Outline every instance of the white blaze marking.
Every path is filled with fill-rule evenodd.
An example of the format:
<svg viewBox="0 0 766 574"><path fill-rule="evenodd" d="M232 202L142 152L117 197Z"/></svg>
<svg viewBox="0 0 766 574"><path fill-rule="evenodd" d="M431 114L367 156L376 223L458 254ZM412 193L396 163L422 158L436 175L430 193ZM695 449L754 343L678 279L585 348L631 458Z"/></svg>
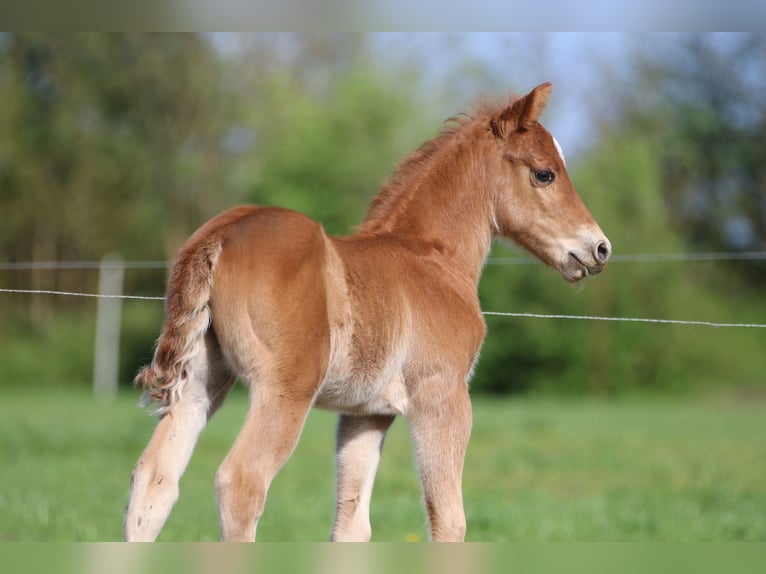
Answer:
<svg viewBox="0 0 766 574"><path fill-rule="evenodd" d="M564 157L563 151L559 143L556 139L556 138L552 136L553 137L553 141L558 152L566 168L566 161Z"/></svg>

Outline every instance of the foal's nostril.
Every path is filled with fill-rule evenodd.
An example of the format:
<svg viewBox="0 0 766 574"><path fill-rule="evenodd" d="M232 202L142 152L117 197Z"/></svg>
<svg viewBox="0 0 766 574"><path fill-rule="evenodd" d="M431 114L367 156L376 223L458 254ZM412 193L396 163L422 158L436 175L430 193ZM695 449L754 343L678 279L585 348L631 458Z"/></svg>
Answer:
<svg viewBox="0 0 766 574"><path fill-rule="evenodd" d="M605 242L602 241L597 245L596 250L596 256L599 262L604 263L608 258L610 254L609 245Z"/></svg>

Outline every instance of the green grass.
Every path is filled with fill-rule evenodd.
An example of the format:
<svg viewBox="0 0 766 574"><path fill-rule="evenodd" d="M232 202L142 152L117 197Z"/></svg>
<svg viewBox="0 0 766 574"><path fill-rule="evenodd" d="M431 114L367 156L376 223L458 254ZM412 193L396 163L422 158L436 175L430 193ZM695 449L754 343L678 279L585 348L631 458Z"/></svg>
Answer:
<svg viewBox="0 0 766 574"><path fill-rule="evenodd" d="M689 402L634 399L617 402L557 399L475 399L474 428L463 479L469 541L766 541L766 406L762 397L756 400L712 399ZM135 406L136 394L124 394L112 405L101 405L84 392L59 393L43 390L4 392L0 402L0 541L75 541L119 540L131 469L152 432L154 420ZM335 415L317 410L310 417L297 451L273 483L259 529L259 540L321 541L327 539L333 516L333 450ZM205 431L181 485L181 497L162 534L161 540L217 540L218 532L213 486L215 471L237 433L246 409L246 394L236 391ZM388 436L372 501L373 540L403 541L425 539L425 519L404 421L397 421Z"/></svg>

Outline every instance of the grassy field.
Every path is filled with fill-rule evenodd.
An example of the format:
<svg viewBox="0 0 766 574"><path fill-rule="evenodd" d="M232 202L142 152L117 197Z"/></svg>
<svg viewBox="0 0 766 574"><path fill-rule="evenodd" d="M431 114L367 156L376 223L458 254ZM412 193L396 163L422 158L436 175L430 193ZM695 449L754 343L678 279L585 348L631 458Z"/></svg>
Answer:
<svg viewBox="0 0 766 574"><path fill-rule="evenodd" d="M638 399L610 402L563 399L475 399L474 429L463 479L469 541L766 541L766 401L729 398L685 402ZM124 394L112 405L100 405L86 393L56 394L47 391L2 393L0 401L0 541L86 541L119 540L130 472L153 428L154 420L135 406L136 394ZM335 415L318 411L311 414L298 449L273 484L259 528L259 540L326 541L333 516L333 450ZM205 431L181 485L181 498L162 533L161 540L217 540L218 534L213 485L214 474L237 432L246 408L245 392L236 392ZM404 421L397 421L389 434L373 498L373 540L401 541L425 540L424 514Z"/></svg>

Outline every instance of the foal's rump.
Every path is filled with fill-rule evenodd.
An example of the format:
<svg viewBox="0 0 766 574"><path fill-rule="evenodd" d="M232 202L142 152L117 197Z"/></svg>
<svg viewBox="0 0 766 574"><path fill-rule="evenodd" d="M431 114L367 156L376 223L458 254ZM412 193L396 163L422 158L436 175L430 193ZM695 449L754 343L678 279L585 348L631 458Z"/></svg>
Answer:
<svg viewBox="0 0 766 574"><path fill-rule="evenodd" d="M135 383L143 385L145 402L156 402L160 413L167 412L180 397L190 377L194 357L206 351L206 333L208 344L212 337L232 375L240 375L247 384L265 375L278 376L286 345L290 345L289 354L300 353L303 364L321 370L329 352L329 341L325 285L325 236L321 226L306 216L287 209L255 206L240 206L221 213L196 231L181 249L171 271L166 298L166 316L152 363L140 370ZM310 347L321 352L311 355Z"/></svg>

